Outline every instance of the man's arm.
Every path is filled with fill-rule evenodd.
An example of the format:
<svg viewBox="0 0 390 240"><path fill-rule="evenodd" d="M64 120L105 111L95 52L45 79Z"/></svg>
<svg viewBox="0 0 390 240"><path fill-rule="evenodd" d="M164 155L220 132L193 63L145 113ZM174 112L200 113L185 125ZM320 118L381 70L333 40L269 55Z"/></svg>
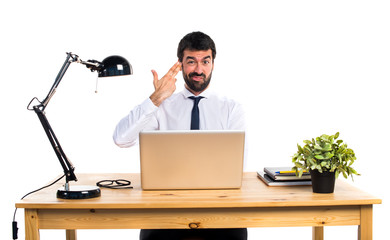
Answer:
<svg viewBox="0 0 390 240"><path fill-rule="evenodd" d="M228 129L235 130L246 130L246 122L245 111L243 107L240 103L234 102L234 104L232 104L229 116L228 123Z"/></svg>
<svg viewBox="0 0 390 240"><path fill-rule="evenodd" d="M153 76L154 77L153 82L155 90L153 94L141 104L136 107L118 123L115 129L113 137L114 143L120 147L130 147L136 144L140 132L145 129L152 130L158 128L158 121L156 118L155 114L162 102L173 94L176 88L175 84L176 82L176 76L181 69L181 63L177 61L171 68L159 81L156 71L152 70Z"/></svg>
<svg viewBox="0 0 390 240"><path fill-rule="evenodd" d="M155 113L158 109L151 101L148 97L144 102L137 106L126 116L120 120L115 129L113 136L114 143L120 147L124 148L133 146L137 143L138 139L139 132L143 130L150 130L157 129L158 125Z"/></svg>

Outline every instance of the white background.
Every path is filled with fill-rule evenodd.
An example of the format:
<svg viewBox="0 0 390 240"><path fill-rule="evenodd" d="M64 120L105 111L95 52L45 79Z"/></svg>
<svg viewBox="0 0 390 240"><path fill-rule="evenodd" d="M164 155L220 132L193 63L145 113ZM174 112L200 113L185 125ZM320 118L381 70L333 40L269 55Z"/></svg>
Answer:
<svg viewBox="0 0 390 240"><path fill-rule="evenodd" d="M0 48L1 146L1 239L11 239L11 223L15 202L26 193L42 186L63 172L35 113L25 109L33 97L44 99L69 51L78 54L82 60L92 59L101 60L110 55L118 54L128 59L133 66L134 76L99 80L99 92L95 94L96 73L91 73L82 65L74 63L70 67L47 109L47 116L68 156L76 167L76 172L139 172L138 148L120 149L112 143L112 133L116 123L134 107L150 95L153 90L151 69L156 69L161 77L175 63L177 43L186 33L199 30L209 34L217 45L217 54L211 88L242 103L247 111L249 147L247 171L259 171L265 166L289 166L297 144L325 133L333 134L340 130L341 136L355 152L358 158L355 167L361 174L352 184L382 199L384 204L374 206L374 240L387 238L389 188L388 184L390 120L389 112L390 42L390 2L377 0L279 1L114 1L23 1L2 1L0 8L1 40ZM249 229L249 239L311 239L311 228L267 228L263 229ZM78 233L79 239L137 239L138 230L83 230ZM356 227L325 227L325 239L356 239ZM62 230L45 230L41 232L41 239L60 239L65 236ZM17 212L20 239L24 239L23 210ZM178 91L183 88L183 81L180 73L177 85Z"/></svg>

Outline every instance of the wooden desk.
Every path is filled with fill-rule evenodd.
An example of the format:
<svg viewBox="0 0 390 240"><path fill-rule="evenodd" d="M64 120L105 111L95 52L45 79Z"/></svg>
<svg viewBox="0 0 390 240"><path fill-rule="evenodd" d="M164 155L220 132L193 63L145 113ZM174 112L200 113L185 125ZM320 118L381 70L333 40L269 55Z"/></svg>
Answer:
<svg viewBox="0 0 390 240"><path fill-rule="evenodd" d="M380 204L381 200L370 195L340 180L336 182L335 194L318 194L312 193L311 187L267 187L262 181L257 178L256 173L244 173L242 189L236 190L201 190L191 191L187 190L171 191L141 191L139 174L78 174L79 182L72 184L89 185L94 185L97 181L105 179L127 179L132 181L134 189L124 189L120 190L102 189L102 196L98 198L82 200L65 200L56 198L56 190L60 184L33 194L16 204L17 208L25 208L25 222L26 240L39 240L39 229L66 229L67 240L76 239L76 229L121 229L188 228L281 227L309 226L313 227L313 240L323 239L323 226L348 225L358 225L358 240L372 240L372 232L373 204Z"/></svg>

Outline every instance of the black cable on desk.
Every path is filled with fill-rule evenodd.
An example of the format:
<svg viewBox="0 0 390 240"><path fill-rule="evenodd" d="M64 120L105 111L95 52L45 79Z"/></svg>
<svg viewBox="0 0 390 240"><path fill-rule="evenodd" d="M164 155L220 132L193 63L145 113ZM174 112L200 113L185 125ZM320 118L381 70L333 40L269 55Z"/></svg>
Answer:
<svg viewBox="0 0 390 240"><path fill-rule="evenodd" d="M12 236L14 240L18 239L18 233L17 222L15 220L16 216L17 208L15 208L14 215L13 214L12 231ZM62 179L65 175L65 174L53 182L47 185L35 190L28 193L23 196L20 200L22 200L29 195L51 186L53 185Z"/></svg>

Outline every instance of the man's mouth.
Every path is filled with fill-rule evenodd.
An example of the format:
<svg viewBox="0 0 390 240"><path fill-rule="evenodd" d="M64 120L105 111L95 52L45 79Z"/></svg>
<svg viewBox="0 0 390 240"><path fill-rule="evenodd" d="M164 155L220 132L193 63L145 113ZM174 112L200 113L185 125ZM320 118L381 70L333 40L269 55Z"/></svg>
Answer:
<svg viewBox="0 0 390 240"><path fill-rule="evenodd" d="M189 76L192 80L197 82L201 81L205 79L205 75L203 74L191 73Z"/></svg>
<svg viewBox="0 0 390 240"><path fill-rule="evenodd" d="M193 82L194 81L197 81L198 82L203 80L204 79L203 76L196 76L192 77Z"/></svg>

